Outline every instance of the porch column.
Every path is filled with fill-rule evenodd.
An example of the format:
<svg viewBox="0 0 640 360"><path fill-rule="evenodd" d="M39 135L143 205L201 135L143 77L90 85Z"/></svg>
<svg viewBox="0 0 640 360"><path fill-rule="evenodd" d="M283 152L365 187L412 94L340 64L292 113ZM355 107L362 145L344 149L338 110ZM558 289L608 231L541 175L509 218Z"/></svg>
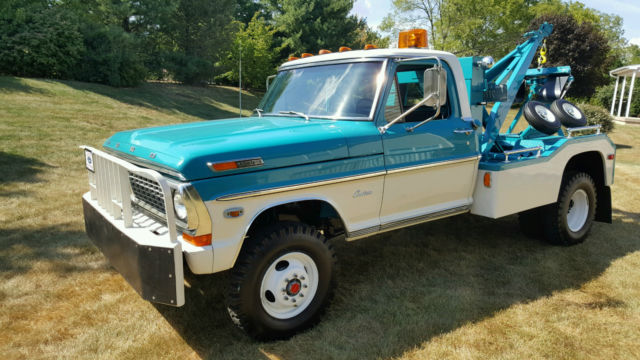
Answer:
<svg viewBox="0 0 640 360"><path fill-rule="evenodd" d="M620 117L621 115L622 106L624 99L624 92L626 84L626 76L624 76L622 86L618 108L617 116Z"/></svg>
<svg viewBox="0 0 640 360"><path fill-rule="evenodd" d="M636 76L636 72L634 72L632 76L632 78L629 91L627 102L626 111L625 117L629 117L630 105L631 105L632 97L632 93L634 86Z"/></svg>
<svg viewBox="0 0 640 360"><path fill-rule="evenodd" d="M610 115L613 116L614 114L615 105L616 101L617 94L619 81L619 76L616 76L616 81L614 90L613 95L611 107L610 111Z"/></svg>

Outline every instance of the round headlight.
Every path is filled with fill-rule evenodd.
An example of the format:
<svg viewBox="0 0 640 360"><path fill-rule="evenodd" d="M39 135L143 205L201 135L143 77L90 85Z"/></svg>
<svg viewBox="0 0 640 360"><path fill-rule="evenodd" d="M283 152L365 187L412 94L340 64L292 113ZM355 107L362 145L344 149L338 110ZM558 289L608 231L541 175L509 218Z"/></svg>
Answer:
<svg viewBox="0 0 640 360"><path fill-rule="evenodd" d="M180 193L176 192L174 195L173 199L173 203L176 216L181 220L186 221L187 217L187 210Z"/></svg>

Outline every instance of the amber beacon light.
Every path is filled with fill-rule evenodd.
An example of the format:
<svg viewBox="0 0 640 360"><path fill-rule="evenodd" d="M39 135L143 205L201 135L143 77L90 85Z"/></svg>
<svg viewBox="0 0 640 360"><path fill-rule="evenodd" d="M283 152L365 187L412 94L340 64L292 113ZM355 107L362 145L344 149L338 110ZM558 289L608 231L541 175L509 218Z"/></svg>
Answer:
<svg viewBox="0 0 640 360"><path fill-rule="evenodd" d="M411 29L399 33L399 39L398 48L425 48L428 46L427 39L427 31L424 29Z"/></svg>

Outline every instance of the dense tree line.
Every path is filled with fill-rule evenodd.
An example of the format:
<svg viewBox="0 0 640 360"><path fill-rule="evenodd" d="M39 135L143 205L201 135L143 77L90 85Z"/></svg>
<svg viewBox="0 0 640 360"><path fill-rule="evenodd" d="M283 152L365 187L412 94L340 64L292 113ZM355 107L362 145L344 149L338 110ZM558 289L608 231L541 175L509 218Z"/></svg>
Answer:
<svg viewBox="0 0 640 360"><path fill-rule="evenodd" d="M82 80L118 86L133 86L147 79L169 79L191 84L212 82L238 84L238 63L242 57L243 85L253 88L263 88L265 78L290 56L307 52L316 53L321 49L337 50L341 45L359 49L369 42L385 48L400 30L415 27L427 27L431 47L461 55L491 55L498 59L509 51L521 40L524 32L537 28L543 20L555 24L555 31L548 40L548 65L570 64L577 79L569 95L589 98L598 87L609 83L608 70L637 60L640 56L637 46L629 46L623 36L622 18L593 10L576 1L550 0L392 0L393 10L383 21L381 28L390 37L385 37L370 28L364 19L350 14L355 0L5 0L0 3L0 74Z"/></svg>
<svg viewBox="0 0 640 360"><path fill-rule="evenodd" d="M0 5L0 74L71 79L103 83L116 86L133 86L146 79L171 79L191 84L215 81L227 82L236 80L239 56L243 57L246 85L253 87L264 87L264 77L275 71L276 66L290 55L305 52L316 52L321 48L337 49L341 45L360 47L364 41L385 45L385 40L369 28L364 20L350 14L354 0L87 0L5 0Z"/></svg>

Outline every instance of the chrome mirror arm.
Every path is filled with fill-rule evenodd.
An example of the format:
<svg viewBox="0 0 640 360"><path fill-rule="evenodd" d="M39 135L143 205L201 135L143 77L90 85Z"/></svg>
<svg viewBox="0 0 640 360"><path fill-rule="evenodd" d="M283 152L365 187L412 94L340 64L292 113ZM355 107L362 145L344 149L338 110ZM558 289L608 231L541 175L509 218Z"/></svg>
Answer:
<svg viewBox="0 0 640 360"><path fill-rule="evenodd" d="M403 113L401 114L385 125L378 128L381 134L385 134L389 127L390 127L394 124L407 116L432 98L433 97L438 95L431 94L419 102ZM437 112L438 114L439 112L439 107ZM437 113L434 117L438 115Z"/></svg>
<svg viewBox="0 0 640 360"><path fill-rule="evenodd" d="M407 132L411 132L415 130L417 128L434 119L440 115L440 112L441 106L438 106L435 114L429 118L417 124L412 127L406 129Z"/></svg>
<svg viewBox="0 0 640 360"><path fill-rule="evenodd" d="M437 97L437 109L435 114L431 117L410 128L407 128L407 132L411 132L418 127L430 121L439 116L441 107L440 90L440 84L441 78L442 77L438 76L438 83L437 88L438 90L436 94L431 94L394 119L388 123L378 128L378 129L381 134L385 134L388 129L394 124L408 115L414 111L418 108L423 105L433 97ZM440 60L438 57L431 56L427 57L421 58L401 59L396 61L401 62L415 60L426 60L435 59L437 62L437 68L442 72L442 65Z"/></svg>

